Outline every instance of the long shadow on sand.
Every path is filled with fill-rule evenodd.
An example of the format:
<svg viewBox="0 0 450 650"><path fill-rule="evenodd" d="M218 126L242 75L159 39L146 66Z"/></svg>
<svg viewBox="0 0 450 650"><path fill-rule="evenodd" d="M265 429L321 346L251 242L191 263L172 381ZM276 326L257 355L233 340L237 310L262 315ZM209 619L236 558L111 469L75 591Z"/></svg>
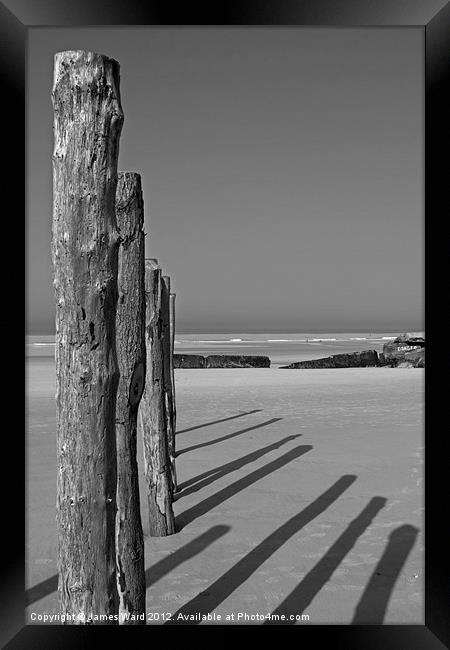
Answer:
<svg viewBox="0 0 450 650"><path fill-rule="evenodd" d="M25 591L25 607L41 599L57 590L58 586L58 575L56 574L32 587Z"/></svg>
<svg viewBox="0 0 450 650"><path fill-rule="evenodd" d="M281 420L283 418L273 418L264 422L238 431L228 435L201 443L182 449L176 453L177 458L182 454L208 446L230 439L248 432L262 427L267 426Z"/></svg>
<svg viewBox="0 0 450 650"><path fill-rule="evenodd" d="M203 500L203 501L183 512L176 517L176 528L178 532L186 525L194 520L198 517L205 514L215 507L256 482L261 479L284 466L293 460L310 451L313 447L310 445L303 445L293 449L267 464Z"/></svg>
<svg viewBox="0 0 450 650"><path fill-rule="evenodd" d="M214 468L182 483L178 488L181 491L176 494L176 500L195 492L228 474L239 469L252 462L258 459L264 455L301 436L303 434L296 434L284 438L276 442L248 454L238 459Z"/></svg>
<svg viewBox="0 0 450 650"><path fill-rule="evenodd" d="M176 435L183 433L189 432L197 429L220 423L242 417L255 413L262 412L262 409L254 409L254 410L246 412L241 413L233 416L212 421L191 427L178 431L176 431Z"/></svg>
<svg viewBox="0 0 450 650"><path fill-rule="evenodd" d="M356 608L352 624L371 624L375 625L382 624L384 619L390 597L398 577L415 542L419 529L411 525L403 525L396 529L390 534L388 543L383 554L375 568L368 582Z"/></svg>
<svg viewBox="0 0 450 650"><path fill-rule="evenodd" d="M145 573L146 583L146 590L167 574L178 566L200 553L206 548L230 530L230 526L222 525L218 525L212 527L182 547L148 568ZM34 586L26 591L25 597L27 606L57 590L58 584L58 576L54 575L46 580Z"/></svg>
<svg viewBox="0 0 450 650"><path fill-rule="evenodd" d="M178 566L200 553L211 544L230 530L230 526L218 525L211 528L165 558L148 568L145 573L147 589Z"/></svg>
<svg viewBox="0 0 450 650"><path fill-rule="evenodd" d="M290 519L267 537L236 564L205 590L179 609L166 624L188 624L195 625L201 621L177 619L179 615L186 617L197 614L205 615L211 612L217 607L242 584L275 552L294 535L323 512L334 502L353 484L357 477L353 475L344 475L327 490L299 513Z"/></svg>
<svg viewBox="0 0 450 650"><path fill-rule="evenodd" d="M332 575L344 558L371 523L380 510L385 506L387 499L380 497L373 497L363 510L349 525L324 556L306 575L298 585L271 614L278 616L284 615L287 619L290 615L301 614L305 610ZM267 619L263 625L286 624L294 625L295 621L276 621Z"/></svg>

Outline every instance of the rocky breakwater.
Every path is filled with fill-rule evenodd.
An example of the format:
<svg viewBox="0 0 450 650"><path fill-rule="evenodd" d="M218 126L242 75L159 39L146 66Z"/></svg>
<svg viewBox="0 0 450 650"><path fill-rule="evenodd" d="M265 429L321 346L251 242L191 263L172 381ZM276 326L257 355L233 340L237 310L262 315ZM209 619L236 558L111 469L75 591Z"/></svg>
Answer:
<svg viewBox="0 0 450 650"><path fill-rule="evenodd" d="M252 356L246 355L242 356L236 355L213 355L206 357L206 368L270 368L270 359L266 356Z"/></svg>
<svg viewBox="0 0 450 650"><path fill-rule="evenodd" d="M380 361L380 365L392 367L425 367L425 338L421 337L414 337L404 334L391 341L387 342L383 347L383 352L379 355Z"/></svg>
<svg viewBox="0 0 450 650"><path fill-rule="evenodd" d="M347 353L343 353L334 355L324 358L295 362L280 368L285 369L320 369L339 368L374 367L381 365L376 350L366 350L366 351Z"/></svg>
<svg viewBox="0 0 450 650"><path fill-rule="evenodd" d="M271 363L269 357L264 356L234 355L212 355L205 357L201 355L189 354L174 354L174 368L187 368L191 369L198 368L269 368Z"/></svg>
<svg viewBox="0 0 450 650"><path fill-rule="evenodd" d="M286 366L280 367L283 369L317 369L371 367L392 367L405 368L409 367L420 368L425 367L425 339L422 337L415 337L405 334L394 339L386 343L383 347L383 352L378 354L376 350L368 350L357 352L337 354L324 358L301 361L292 363Z"/></svg>
<svg viewBox="0 0 450 650"><path fill-rule="evenodd" d="M205 359L202 355L188 354L173 354L173 364L175 369L182 368L189 368L193 369L198 368L205 368Z"/></svg>

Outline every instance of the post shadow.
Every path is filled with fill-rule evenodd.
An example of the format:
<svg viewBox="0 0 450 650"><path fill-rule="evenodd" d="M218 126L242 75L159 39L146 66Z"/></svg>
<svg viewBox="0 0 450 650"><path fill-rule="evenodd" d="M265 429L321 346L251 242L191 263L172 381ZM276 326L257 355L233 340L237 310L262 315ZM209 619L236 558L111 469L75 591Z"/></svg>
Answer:
<svg viewBox="0 0 450 650"><path fill-rule="evenodd" d="M231 526L221 525L217 525L212 527L171 554L148 568L145 572L146 586L146 590L176 567L202 552L206 548L230 530ZM25 594L25 605L27 606L56 591L58 587L58 575L56 574L27 590Z"/></svg>
<svg viewBox="0 0 450 650"><path fill-rule="evenodd" d="M216 424L231 420L249 415L255 413L262 412L263 409L255 409L250 411L241 413L233 416L212 421L191 427L179 431L175 431L177 435L183 433L189 432L197 429L210 426Z"/></svg>
<svg viewBox="0 0 450 650"><path fill-rule="evenodd" d="M178 532L186 525L215 507L256 482L261 479L284 466L293 460L310 451L313 447L310 445L303 445L293 449L267 464L203 500L203 501L183 512L176 517L176 530Z"/></svg>
<svg viewBox="0 0 450 650"><path fill-rule="evenodd" d="M216 608L232 593L252 575L259 567L289 539L324 511L335 501L353 484L357 477L353 475L344 475L316 499L311 503L268 536L211 585L178 610L166 624L197 624L201 621L177 621L177 616L181 614L187 616L199 613L205 615L211 612Z"/></svg>
<svg viewBox="0 0 450 650"><path fill-rule="evenodd" d="M303 434L297 434L286 437L267 446L263 447L240 458L207 471L185 482L179 486L179 491L176 495L177 502L181 498L199 490L231 472L235 471L256 460L264 455L301 436Z"/></svg>
<svg viewBox="0 0 450 650"><path fill-rule="evenodd" d="M218 525L212 527L182 547L156 563L147 569L145 573L146 581L146 589L148 589L164 576L168 574L172 570L201 552L215 541L232 529L230 526L222 525Z"/></svg>
<svg viewBox="0 0 450 650"><path fill-rule="evenodd" d="M195 450L208 446L230 439L248 432L262 427L267 426L281 420L283 418L273 418L257 425L243 429L228 435L191 446L180 450L176 454L176 458L182 454Z"/></svg>
<svg viewBox="0 0 450 650"><path fill-rule="evenodd" d="M327 582L344 558L371 523L380 510L385 506L387 499L382 497L373 497L359 515L353 520L324 556L306 575L297 586L272 613L272 615L285 616L300 614L304 611ZM267 619L262 625L295 624L295 621L274 621Z"/></svg>
<svg viewBox="0 0 450 650"><path fill-rule="evenodd" d="M28 606L33 603L39 600L52 593L58 589L58 574L56 574L26 590L25 595L25 606Z"/></svg>
<svg viewBox="0 0 450 650"><path fill-rule="evenodd" d="M355 613L351 624L355 625L362 624L370 624L375 625L382 624L385 616L389 600L398 577L416 540L419 529L411 525L402 525L390 533L388 543L382 556L376 566L355 609Z"/></svg>

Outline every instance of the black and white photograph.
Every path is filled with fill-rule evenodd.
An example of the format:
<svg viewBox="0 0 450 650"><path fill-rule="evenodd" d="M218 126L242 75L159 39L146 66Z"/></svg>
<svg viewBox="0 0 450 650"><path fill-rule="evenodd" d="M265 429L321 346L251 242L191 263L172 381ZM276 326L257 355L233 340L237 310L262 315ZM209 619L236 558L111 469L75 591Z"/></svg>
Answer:
<svg viewBox="0 0 450 650"><path fill-rule="evenodd" d="M425 357L426 29L422 24L371 25L349 22L338 24L37 24L28 29L26 40L26 181L25 482L24 626L29 629L91 625L152 626L426 626L425 461Z"/></svg>

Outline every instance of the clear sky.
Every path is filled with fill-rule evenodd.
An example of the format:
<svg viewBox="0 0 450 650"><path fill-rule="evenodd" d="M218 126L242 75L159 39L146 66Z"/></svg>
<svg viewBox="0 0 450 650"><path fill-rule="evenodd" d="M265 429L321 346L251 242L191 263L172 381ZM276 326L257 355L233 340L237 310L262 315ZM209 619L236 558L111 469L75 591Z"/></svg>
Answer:
<svg viewBox="0 0 450 650"><path fill-rule="evenodd" d="M331 331L423 330L423 246L424 200L423 161L424 114L423 37L421 29L249 28L157 28L30 29L28 56L28 208L27 231L27 312L29 333L54 333L54 308L50 249L52 200L51 159L53 144L51 94L54 52L69 49L90 49L117 59L121 67L121 93L125 119L120 142L119 169L141 172L144 193L147 257L157 257L177 294L177 331Z"/></svg>

